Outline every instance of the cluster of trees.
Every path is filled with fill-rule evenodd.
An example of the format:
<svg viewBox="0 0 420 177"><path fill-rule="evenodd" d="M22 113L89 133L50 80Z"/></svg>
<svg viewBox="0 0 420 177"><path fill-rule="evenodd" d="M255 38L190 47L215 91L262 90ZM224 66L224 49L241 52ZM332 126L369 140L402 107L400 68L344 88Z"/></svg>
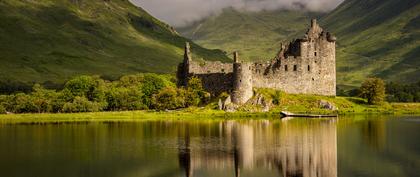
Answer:
<svg viewBox="0 0 420 177"><path fill-rule="evenodd" d="M125 76L114 82L104 80L97 76L79 76L67 82L62 90L51 90L43 88L40 84L35 84L30 93L19 93L7 95L0 95L0 113L10 112L15 113L55 113L64 112L68 113L83 112L112 111L138 110L155 109L159 110L185 108L191 106L198 106L207 103L211 95L205 91L202 86L201 80L197 78L190 79L188 88L178 88L174 77L168 75L146 74L139 74Z"/></svg>
<svg viewBox="0 0 420 177"><path fill-rule="evenodd" d="M378 78L367 78L364 82L360 88L358 88L346 91L339 89L337 91L338 96L345 96L356 97L360 96L364 98L367 98L370 104L375 104L379 102L385 101L392 102L420 102L420 81L416 83L410 84L403 84L392 82L386 83L382 80Z"/></svg>
<svg viewBox="0 0 420 177"><path fill-rule="evenodd" d="M387 96L387 100L391 102L420 102L420 80L419 82L411 84L401 84L393 82L387 84L386 89Z"/></svg>

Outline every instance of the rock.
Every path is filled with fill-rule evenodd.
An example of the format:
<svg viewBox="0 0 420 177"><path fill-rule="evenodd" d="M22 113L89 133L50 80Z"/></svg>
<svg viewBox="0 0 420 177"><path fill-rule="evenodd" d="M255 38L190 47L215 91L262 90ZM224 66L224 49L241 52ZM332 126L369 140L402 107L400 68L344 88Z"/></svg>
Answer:
<svg viewBox="0 0 420 177"><path fill-rule="evenodd" d="M218 104L218 108L219 110L223 110L224 106L224 105L221 99L219 99Z"/></svg>
<svg viewBox="0 0 420 177"><path fill-rule="evenodd" d="M336 106L332 103L329 102L325 100L320 100L319 103L319 107L323 109L332 110L338 110Z"/></svg>

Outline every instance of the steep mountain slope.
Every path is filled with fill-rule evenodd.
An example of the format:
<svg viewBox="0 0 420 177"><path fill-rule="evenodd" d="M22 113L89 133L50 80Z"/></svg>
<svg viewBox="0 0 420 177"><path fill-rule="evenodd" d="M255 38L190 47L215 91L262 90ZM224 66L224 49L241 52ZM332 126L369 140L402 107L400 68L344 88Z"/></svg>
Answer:
<svg viewBox="0 0 420 177"><path fill-rule="evenodd" d="M97 74L113 78L129 73L140 72L152 72L167 73L174 72L178 63L182 60L183 48L186 39L179 36L173 28L159 21L140 8L133 5L127 0L38 0L34 1L22 0L1 0L0 5L0 81L5 85L16 82L49 82L60 83L74 75L83 74ZM197 58L205 58L211 60L230 60L222 51L205 49L193 44L192 48Z"/></svg>
<svg viewBox="0 0 420 177"><path fill-rule="evenodd" d="M242 59L249 60L265 60L272 59L278 51L280 46L281 42L285 42L298 35L302 35L303 31L309 23L310 19L320 15L316 13L307 13L298 11L278 10L274 11L248 12L238 11L234 9L226 9L219 15L213 16L185 27L177 29L181 34L193 40L199 44L208 48L220 49L231 52L238 50Z"/></svg>
<svg viewBox="0 0 420 177"><path fill-rule="evenodd" d="M371 76L376 76L390 80L404 82L409 82L418 81L420 76L420 1L416 0L347 0L321 20L324 25L338 36L338 49L337 53L338 59L338 76L342 84L355 85L359 84L365 78Z"/></svg>

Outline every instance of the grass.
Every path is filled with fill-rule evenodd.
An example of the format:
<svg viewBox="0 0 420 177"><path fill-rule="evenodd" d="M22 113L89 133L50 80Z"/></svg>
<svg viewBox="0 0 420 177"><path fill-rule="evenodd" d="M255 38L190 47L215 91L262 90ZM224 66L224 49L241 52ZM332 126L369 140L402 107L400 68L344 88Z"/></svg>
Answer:
<svg viewBox="0 0 420 177"><path fill-rule="evenodd" d="M232 113L228 113L224 111L215 110L213 104L203 108L189 108L181 110L160 112L154 111L138 111L116 112L79 113L69 114L22 114L0 115L0 123L57 123L80 122L122 122L126 121L131 122L135 121L158 120L192 120L196 121L217 120L230 120L253 119L278 119L280 111L287 111L296 113L325 114L353 115L364 114L420 114L420 103L385 103L381 105L367 105L365 100L359 98L343 97L335 97L304 95L295 95L282 93L280 96L280 106L274 106L270 112L247 112L241 111ZM332 111L319 108L319 100L328 101L338 107L338 111ZM258 92L263 94L267 98L274 99L273 95L277 95L271 90L259 90Z"/></svg>
<svg viewBox="0 0 420 177"><path fill-rule="evenodd" d="M0 4L0 63L0 82L20 82L29 83L36 82L41 83L45 82L62 83L75 75L87 74L91 75L95 74L114 79L127 74L142 72L174 73L178 64L182 61L184 44L188 39L181 37L168 25L149 15L146 11L133 5L128 1L114 1L94 0L84 1L50 0L24 1L12 0L2 0ZM226 61L230 60L222 51L205 49L192 42L195 58L204 58L210 60L219 60Z"/></svg>
<svg viewBox="0 0 420 177"><path fill-rule="evenodd" d="M138 111L116 112L81 113L67 114L22 114L4 115L0 115L0 123L55 123L78 122L119 122L130 121L128 122L136 121L159 120L227 120L250 119L272 118L276 115L274 112L270 113L244 113L246 112L228 113L221 111L195 108L194 110L189 109L177 111L164 112L148 111Z"/></svg>

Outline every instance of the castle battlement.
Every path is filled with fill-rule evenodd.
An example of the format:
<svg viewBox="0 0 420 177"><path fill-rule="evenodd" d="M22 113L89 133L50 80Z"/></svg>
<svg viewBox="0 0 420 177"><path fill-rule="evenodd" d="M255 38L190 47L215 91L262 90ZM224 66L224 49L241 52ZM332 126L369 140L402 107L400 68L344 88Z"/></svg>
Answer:
<svg viewBox="0 0 420 177"><path fill-rule="evenodd" d="M308 94L336 96L336 58L335 53L336 41L336 37L324 30L317 24L316 20L311 20L311 26L302 38L294 40L287 44L282 44L277 54L271 61L253 62L253 63L241 61L238 52L234 52L234 63L211 62L207 61L203 62L193 60L188 42L185 47L184 61L178 66L178 77L180 85L187 86L187 82L190 77L198 77L203 81L203 85L212 95L217 95L223 92L227 92L231 93L233 102L239 104L243 104L253 96L253 88L272 88L295 94Z"/></svg>

